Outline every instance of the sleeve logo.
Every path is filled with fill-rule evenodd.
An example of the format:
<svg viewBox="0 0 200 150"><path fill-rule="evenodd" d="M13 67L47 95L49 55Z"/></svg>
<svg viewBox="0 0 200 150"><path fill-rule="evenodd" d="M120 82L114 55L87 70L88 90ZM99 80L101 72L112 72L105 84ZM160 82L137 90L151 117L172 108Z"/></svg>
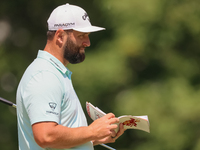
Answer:
<svg viewBox="0 0 200 150"><path fill-rule="evenodd" d="M57 105L56 103L52 102L50 102L49 105L52 110L53 111L54 111Z"/></svg>

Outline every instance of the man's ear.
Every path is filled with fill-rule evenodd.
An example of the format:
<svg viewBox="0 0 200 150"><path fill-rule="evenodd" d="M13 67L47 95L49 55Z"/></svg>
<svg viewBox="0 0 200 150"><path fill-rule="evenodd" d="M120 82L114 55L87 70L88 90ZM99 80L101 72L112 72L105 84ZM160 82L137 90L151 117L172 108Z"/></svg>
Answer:
<svg viewBox="0 0 200 150"><path fill-rule="evenodd" d="M59 47L63 47L62 46L64 43L66 37L67 39L67 35L64 30L60 29L58 29L55 34L56 42L56 43Z"/></svg>

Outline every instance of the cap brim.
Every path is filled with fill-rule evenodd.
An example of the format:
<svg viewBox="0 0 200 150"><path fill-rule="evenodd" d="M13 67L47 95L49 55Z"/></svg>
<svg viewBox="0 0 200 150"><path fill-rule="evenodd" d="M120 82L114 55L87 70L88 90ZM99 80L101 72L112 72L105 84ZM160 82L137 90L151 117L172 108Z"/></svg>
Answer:
<svg viewBox="0 0 200 150"><path fill-rule="evenodd" d="M81 32L88 32L86 33L91 32L97 32L98 31L105 30L105 28L94 26L88 26L90 27L77 28L73 28L73 30Z"/></svg>

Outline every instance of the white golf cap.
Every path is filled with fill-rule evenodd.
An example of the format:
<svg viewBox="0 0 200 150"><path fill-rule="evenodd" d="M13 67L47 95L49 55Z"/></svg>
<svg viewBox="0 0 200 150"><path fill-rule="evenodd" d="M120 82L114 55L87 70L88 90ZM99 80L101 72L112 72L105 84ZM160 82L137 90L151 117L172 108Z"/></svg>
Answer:
<svg viewBox="0 0 200 150"><path fill-rule="evenodd" d="M80 7L73 5L71 5L67 3L67 4L59 6L58 7L54 9L49 18L47 21L48 25L48 30L53 31L55 31L59 29L67 30L72 29L81 32L94 32L102 30L105 30L105 28L94 26L91 25L89 17L86 12L85 10Z"/></svg>

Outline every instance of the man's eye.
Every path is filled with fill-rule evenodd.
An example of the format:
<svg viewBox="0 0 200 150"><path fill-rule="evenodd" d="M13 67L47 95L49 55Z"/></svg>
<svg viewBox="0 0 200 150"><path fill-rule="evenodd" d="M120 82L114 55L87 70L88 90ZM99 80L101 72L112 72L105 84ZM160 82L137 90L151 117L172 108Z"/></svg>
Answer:
<svg viewBox="0 0 200 150"><path fill-rule="evenodd" d="M82 35L78 35L80 36L78 37L82 39L84 36Z"/></svg>

